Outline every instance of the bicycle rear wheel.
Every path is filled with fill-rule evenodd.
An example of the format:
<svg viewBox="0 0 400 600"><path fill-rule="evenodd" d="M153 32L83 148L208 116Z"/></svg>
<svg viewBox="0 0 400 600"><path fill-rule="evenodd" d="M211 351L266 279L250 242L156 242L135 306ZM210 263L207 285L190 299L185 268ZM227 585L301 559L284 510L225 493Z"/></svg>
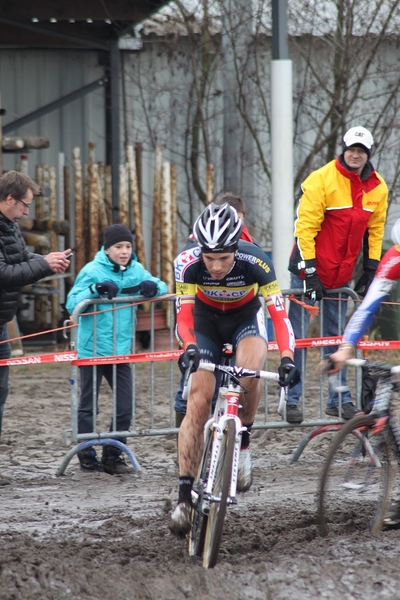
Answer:
<svg viewBox="0 0 400 600"><path fill-rule="evenodd" d="M381 527L390 499L391 461L393 457L393 436L387 425L380 431L371 428L375 421L374 417L369 415L362 415L351 418L333 438L321 475L318 493L318 522L321 535L328 535L329 527L333 530L368 527L373 533Z"/></svg>
<svg viewBox="0 0 400 600"><path fill-rule="evenodd" d="M223 526L225 517L231 479L235 443L236 429L234 419L228 421L222 442L217 467L214 485L212 492L213 497L219 499L216 501L212 501L207 521L204 544L203 559L203 567L208 568L213 568L217 561L222 535Z"/></svg>
<svg viewBox="0 0 400 600"><path fill-rule="evenodd" d="M203 552L206 527L207 525L208 515L205 515L202 510L203 499L203 495L207 480L209 469L211 454L213 434L213 428L210 428L207 435L197 476L193 486L192 500L193 504L191 516L191 529L189 533L189 556L202 556Z"/></svg>

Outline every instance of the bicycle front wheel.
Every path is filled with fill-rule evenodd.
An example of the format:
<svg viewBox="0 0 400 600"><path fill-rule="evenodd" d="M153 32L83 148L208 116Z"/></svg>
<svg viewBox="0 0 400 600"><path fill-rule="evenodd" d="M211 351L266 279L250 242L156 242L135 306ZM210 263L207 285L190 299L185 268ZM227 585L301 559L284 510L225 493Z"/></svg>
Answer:
<svg viewBox="0 0 400 600"><path fill-rule="evenodd" d="M209 470L211 455L213 432L213 427L209 428L204 446L201 462L199 467L198 474L193 486L192 499L191 528L189 535L189 555L201 557L203 553L206 528L207 527L208 515L203 514L203 496L207 481Z"/></svg>
<svg viewBox="0 0 400 600"><path fill-rule="evenodd" d="M231 480L236 433L236 429L234 420L227 420L227 425L224 434L220 451L212 494L213 498L208 516L204 542L203 563L203 567L208 568L213 568L217 561L220 546L225 515Z"/></svg>
<svg viewBox="0 0 400 600"><path fill-rule="evenodd" d="M353 418L345 424L333 439L321 475L318 493L318 522L321 535L327 535L330 529L339 531L368 527L373 532L377 531L382 525L385 514L389 504L390 494L392 435L387 425L380 430L371 428L376 423L372 415L361 415Z"/></svg>

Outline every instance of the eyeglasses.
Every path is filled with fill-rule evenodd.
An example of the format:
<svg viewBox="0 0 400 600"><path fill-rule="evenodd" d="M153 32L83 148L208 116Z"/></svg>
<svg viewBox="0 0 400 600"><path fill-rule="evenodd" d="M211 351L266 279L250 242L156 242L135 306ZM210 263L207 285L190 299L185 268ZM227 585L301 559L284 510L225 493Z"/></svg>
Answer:
<svg viewBox="0 0 400 600"><path fill-rule="evenodd" d="M16 200L20 202L29 210L31 206L31 204L27 204L26 202L21 199Z"/></svg>

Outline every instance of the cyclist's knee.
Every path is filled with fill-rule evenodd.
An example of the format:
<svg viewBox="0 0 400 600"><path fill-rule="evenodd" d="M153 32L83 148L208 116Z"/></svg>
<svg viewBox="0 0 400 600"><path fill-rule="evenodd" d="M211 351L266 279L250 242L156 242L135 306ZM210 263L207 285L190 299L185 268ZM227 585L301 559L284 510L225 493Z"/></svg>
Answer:
<svg viewBox="0 0 400 600"><path fill-rule="evenodd" d="M199 423L200 427L203 427L210 413L211 397L207 398L204 394L201 396L190 396L187 405L186 415L189 421L195 422L196 424Z"/></svg>

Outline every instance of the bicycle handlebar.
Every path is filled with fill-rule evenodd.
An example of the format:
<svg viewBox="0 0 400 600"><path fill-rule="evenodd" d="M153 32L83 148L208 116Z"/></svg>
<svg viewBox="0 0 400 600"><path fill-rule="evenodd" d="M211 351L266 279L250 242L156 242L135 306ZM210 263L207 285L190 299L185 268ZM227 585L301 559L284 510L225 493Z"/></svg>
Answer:
<svg viewBox="0 0 400 600"><path fill-rule="evenodd" d="M217 371L227 373L227 374L237 378L245 377L261 379L266 379L275 381L279 381L279 375L278 373L260 370L253 370L241 367L235 366L228 366L218 365L213 363L201 361L200 362L198 369L213 372Z"/></svg>
<svg viewBox="0 0 400 600"><path fill-rule="evenodd" d="M210 372L217 372L215 371L223 372L231 376L233 380L237 380L242 377L247 377L251 378L264 379L275 381L279 380L279 373L260 370L253 370L235 366L224 366L204 361L200 361L198 369ZM190 366L185 373L183 387L182 398L187 401L190 391L191 379Z"/></svg>

